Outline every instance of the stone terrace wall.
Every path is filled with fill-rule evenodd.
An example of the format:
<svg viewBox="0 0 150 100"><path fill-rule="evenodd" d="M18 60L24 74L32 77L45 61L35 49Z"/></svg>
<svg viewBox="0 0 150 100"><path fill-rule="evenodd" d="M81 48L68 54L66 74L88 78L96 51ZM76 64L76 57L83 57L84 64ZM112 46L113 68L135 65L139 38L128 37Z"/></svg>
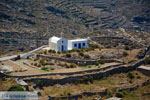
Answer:
<svg viewBox="0 0 150 100"><path fill-rule="evenodd" d="M103 62L107 63L112 62L121 62L119 60L111 59L105 59L91 60L93 59L89 60L76 59L61 57L55 57L47 55L40 54L35 56L45 58L57 60L60 61L62 61L70 63L74 63L78 65L84 66L85 65L94 65L98 62Z"/></svg>
<svg viewBox="0 0 150 100"><path fill-rule="evenodd" d="M61 85L69 83L74 83L83 82L87 82L94 79L97 80L95 79L100 79L104 77L107 77L114 74L120 73L124 73L134 70L140 65L143 63L143 60L141 60L133 64L131 64L131 65L127 67L123 66L111 67L113 68L105 69L105 70L93 73L80 75L76 75L74 74L73 76L69 76L65 78L59 79L55 79L39 78L30 78L25 80L30 82L31 81L37 83L39 79L40 81L41 79L41 83L37 84L43 86L50 85L61 84Z"/></svg>
<svg viewBox="0 0 150 100"><path fill-rule="evenodd" d="M121 44L130 46L134 48L138 48L142 46L141 45L136 43L136 42L130 40L130 39L123 37L115 37L109 36L111 37L107 36L101 36L103 37L99 36L94 36L90 38L94 41L96 41L101 44L105 46L107 45L108 46L109 44L110 47L114 47L119 45L121 42Z"/></svg>
<svg viewBox="0 0 150 100"><path fill-rule="evenodd" d="M73 95L67 96L62 96L58 97L60 96L56 97L49 96L49 100L78 100L78 98L84 96L82 95L87 96L98 95L103 96L107 94L107 91L99 91L95 92L85 92Z"/></svg>
<svg viewBox="0 0 150 100"><path fill-rule="evenodd" d="M137 68L138 71L148 76L150 76L150 70L143 69L141 68Z"/></svg>
<svg viewBox="0 0 150 100"><path fill-rule="evenodd" d="M84 92L77 94L65 96L54 96L56 97L52 96L49 96L49 100L79 100L77 99L83 96L89 96L96 95L103 96L107 94L107 89L104 89L106 90L102 90L93 92ZM145 86L149 84L150 84L150 80L147 80L143 82L138 84L126 87L115 87L115 90L120 90L133 91L137 89L138 87Z"/></svg>

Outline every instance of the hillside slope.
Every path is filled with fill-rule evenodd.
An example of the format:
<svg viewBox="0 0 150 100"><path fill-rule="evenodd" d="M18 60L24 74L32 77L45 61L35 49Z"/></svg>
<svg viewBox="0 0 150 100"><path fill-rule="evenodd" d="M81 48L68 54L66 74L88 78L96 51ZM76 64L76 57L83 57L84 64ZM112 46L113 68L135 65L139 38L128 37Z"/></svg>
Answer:
<svg viewBox="0 0 150 100"><path fill-rule="evenodd" d="M99 30L103 29L112 28L114 29L120 27L124 27L130 29L137 29L141 30L148 31L150 27L150 17L149 19L150 13L150 1L148 0L94 0L1 0L0 3L0 19L1 31L5 31L28 32L53 33L57 33L63 30L68 33L70 32L77 33L85 33L89 31L90 29Z"/></svg>
<svg viewBox="0 0 150 100"><path fill-rule="evenodd" d="M150 35L150 0L0 0L0 44L1 42L0 48L5 49L3 45L20 46L30 46L28 45L34 46L37 42L38 45L47 44L47 39L53 35L60 36L60 32L64 32L63 36L71 38L97 35L122 36L134 40L143 42L148 43ZM127 29L125 33L117 30L121 28ZM90 34L94 32L96 34ZM43 40L42 42L37 40ZM13 47L8 47L11 48Z"/></svg>

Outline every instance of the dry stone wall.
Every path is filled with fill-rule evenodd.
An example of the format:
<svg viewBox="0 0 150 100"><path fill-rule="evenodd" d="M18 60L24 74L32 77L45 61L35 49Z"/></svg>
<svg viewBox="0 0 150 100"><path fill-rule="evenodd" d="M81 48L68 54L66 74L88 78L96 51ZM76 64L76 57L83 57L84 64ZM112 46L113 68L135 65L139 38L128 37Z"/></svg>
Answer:
<svg viewBox="0 0 150 100"><path fill-rule="evenodd" d="M119 60L111 59L105 59L91 60L93 59L89 60L76 59L61 57L56 57L47 55L39 54L40 55L36 55L36 56L41 58L52 59L60 61L62 61L70 63L75 63L75 64L83 66L88 65L94 65L98 62L103 62L107 63L112 62L121 62Z"/></svg>
<svg viewBox="0 0 150 100"><path fill-rule="evenodd" d="M102 90L94 92L93 91L91 92L84 92L77 94L65 96L54 96L56 97L52 96L49 96L49 100L78 100L78 98L81 98L83 96L90 96L95 95L104 96L105 95L106 97L107 93L107 89L103 90ZM113 89L120 91L125 91L123 90L128 91L133 91L137 89L139 87L148 85L150 82L150 80L147 80L143 82L138 84L126 87L116 87Z"/></svg>
<svg viewBox="0 0 150 100"><path fill-rule="evenodd" d="M120 73L124 73L135 70L137 67L143 63L143 60L141 60L137 62L128 66L124 66L120 65L121 66L112 67L108 69L105 69L105 70L93 73L83 74L84 75L79 75L73 74L75 75L70 76L60 79L55 79L39 78L31 78L25 80L29 82L31 81L35 83L36 83L41 86L45 86L59 84L64 85L62 84L73 83L86 83L93 80L99 79L110 76L111 75ZM38 80L42 81L38 84Z"/></svg>

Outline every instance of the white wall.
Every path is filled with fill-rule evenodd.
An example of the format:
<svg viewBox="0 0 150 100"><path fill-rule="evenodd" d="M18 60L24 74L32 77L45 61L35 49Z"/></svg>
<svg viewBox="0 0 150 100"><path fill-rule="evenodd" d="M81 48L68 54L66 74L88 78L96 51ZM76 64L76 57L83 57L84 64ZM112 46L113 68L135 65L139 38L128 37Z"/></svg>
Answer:
<svg viewBox="0 0 150 100"><path fill-rule="evenodd" d="M88 39L84 39L74 40L68 40L64 38L61 38L57 40L54 42L50 40L52 39L49 39L49 45L50 49L57 51L58 51L62 52L62 50L65 51L72 50L73 49L88 48ZM79 48L79 44L81 44L80 47L81 48ZM76 48L75 46L76 43ZM84 44L86 45L83 45Z"/></svg>
<svg viewBox="0 0 150 100"><path fill-rule="evenodd" d="M88 41L68 41L68 50L76 49L80 49L79 46L79 44L81 44L81 48L88 48ZM85 45L83 45L84 42ZM76 48L75 46L76 43Z"/></svg>
<svg viewBox="0 0 150 100"><path fill-rule="evenodd" d="M53 50L58 51L57 47L57 43L53 43L49 41L49 46L51 50Z"/></svg>
<svg viewBox="0 0 150 100"><path fill-rule="evenodd" d="M65 51L69 50L68 49L68 40L64 38L60 39L57 43L57 47L58 51L62 52L62 50ZM63 47L62 48L62 46L63 46Z"/></svg>

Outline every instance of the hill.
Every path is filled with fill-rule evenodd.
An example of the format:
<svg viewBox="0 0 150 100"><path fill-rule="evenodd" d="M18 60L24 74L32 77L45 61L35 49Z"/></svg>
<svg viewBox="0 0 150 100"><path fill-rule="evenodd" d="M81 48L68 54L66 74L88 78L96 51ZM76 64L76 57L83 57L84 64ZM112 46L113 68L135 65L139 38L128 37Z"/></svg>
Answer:
<svg viewBox="0 0 150 100"><path fill-rule="evenodd" d="M136 29L145 31L149 31L149 24L150 20L149 16L150 12L149 6L150 8L150 1L148 0L94 0L31 0L1 0L0 3L0 19L1 31L5 31L26 32L36 32L48 34L57 33L63 30L64 32L71 33L85 33L91 30L95 30L110 29L108 28L115 29L121 27L123 27L127 29L131 29L135 30Z"/></svg>
<svg viewBox="0 0 150 100"><path fill-rule="evenodd" d="M127 31L127 35L123 35L123 36L128 38L130 32L130 37L134 37L134 40L140 40L138 41L144 40L148 41L150 36L149 32L150 32L150 4L150 0L0 0L0 34L1 38L0 40L2 44L1 46L4 44L17 44L18 41L26 41L20 45L28 45L28 41L23 39L33 40L35 42L38 40L42 40L47 41L48 38L54 35L60 36L60 32L64 32L63 36L71 38L80 37L86 37L91 35L90 33L96 33L92 35L104 35L115 36L122 35L120 31L116 35L118 29L123 28ZM10 43L8 43L10 40L15 39ZM34 45L33 41L31 44ZM44 42L45 44L48 42Z"/></svg>

